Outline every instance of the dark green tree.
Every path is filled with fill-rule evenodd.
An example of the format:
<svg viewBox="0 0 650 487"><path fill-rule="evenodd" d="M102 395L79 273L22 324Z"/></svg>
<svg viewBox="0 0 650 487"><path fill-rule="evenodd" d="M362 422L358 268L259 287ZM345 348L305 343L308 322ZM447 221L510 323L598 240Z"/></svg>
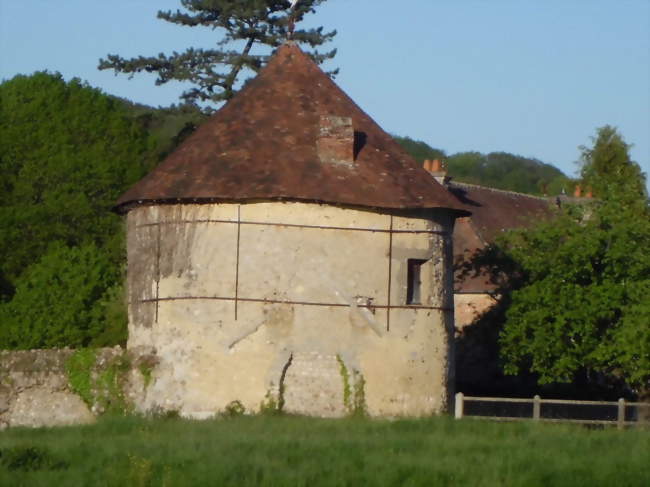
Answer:
<svg viewBox="0 0 650 487"><path fill-rule="evenodd" d="M122 260L121 234L121 218L110 211L119 195L144 175L154 162L150 157L152 142L147 134L127 112L122 103L75 79L65 82L59 74L40 72L30 76L20 75L0 85L0 182L0 267L5 280L12 284L26 267L37 261L54 240L70 246L93 242L106 251L113 253L115 263Z"/></svg>
<svg viewBox="0 0 650 487"><path fill-rule="evenodd" d="M563 173L552 165L544 163L536 159L520 156L505 152L494 152L487 154L476 152L462 152L450 156L447 160L448 170L451 175L461 181L530 194L537 194L558 195L565 185L568 191L573 185Z"/></svg>
<svg viewBox="0 0 650 487"><path fill-rule="evenodd" d="M91 343L114 345L124 339L126 321L124 303L120 290L124 265L123 225L120 217L110 211L119 195L144 175L157 158L152 153L155 146L151 138L120 100L108 96L76 79L66 83L59 74L41 72L28 76L18 76L0 85L0 301L0 348L18 348L85 345Z"/></svg>
<svg viewBox="0 0 650 487"><path fill-rule="evenodd" d="M190 82L195 86L184 92L181 97L187 102L208 102L214 105L231 98L239 85L239 77L244 71L257 72L266 62L269 56L256 53L256 46L278 48L289 36L291 19L298 21L326 0L299 0L292 10L288 0L180 0L184 11L158 11L158 18L178 25L192 27L203 26L224 34L216 41L216 47L208 49L189 48L185 52L127 59L111 54L100 60L99 69L113 69L117 73L127 73L131 75L140 72L157 73L156 85L160 85L173 80ZM317 48L335 37L336 31L326 32L320 27L315 29L297 29L290 37L295 41ZM315 60L320 63L335 56L336 49L325 53L314 51L310 53ZM226 46L236 46L237 50Z"/></svg>
<svg viewBox="0 0 650 487"><path fill-rule="evenodd" d="M423 141L415 140L407 136L403 137L397 136L392 136L415 160L421 164L426 160L432 160L437 159L442 160L447 158L445 151L432 147Z"/></svg>
<svg viewBox="0 0 650 487"><path fill-rule="evenodd" d="M462 152L447 156L443 150L432 147L425 142L406 137L394 136L395 140L418 162L422 163L425 159L439 159L445 161L449 175L459 181L529 194L539 194L553 196L561 194L563 190L571 191L575 183L558 169L541 161L504 152L496 152L485 154L476 151Z"/></svg>
<svg viewBox="0 0 650 487"><path fill-rule="evenodd" d="M650 243L650 214L643 175L636 164L630 160L627 146L617 131L608 126L599 129L592 148L583 148L583 176L599 197L589 203L569 207L553 221L544 222L532 229L511 232L498 241L501 257L516 265L511 272L510 286L514 287L506 298L510 301L500 339L501 353L506 365L506 372L515 374L524 369L538 374L541 383L570 382L579 374L585 374L594 380L623 383L641 396L647 397L650 387Z"/></svg>
<svg viewBox="0 0 650 487"><path fill-rule="evenodd" d="M647 197L645 179L638 164L631 160L629 154L630 145L625 142L623 138L614 127L607 125L597 130L596 136L592 138L593 147L581 146L582 154L580 162L582 183L585 188L591 188L597 198L613 202L636 204L643 203Z"/></svg>
<svg viewBox="0 0 650 487"><path fill-rule="evenodd" d="M0 349L19 349L65 347L79 347L93 345L112 345L125 341L126 319L123 312L115 314L113 303L118 302L120 310L124 310L122 297L119 291L121 276L120 268L115 266L106 254L93 244L88 244L77 247L70 247L55 242L36 263L28 267L17 282L15 294L10 302L0 305Z"/></svg>

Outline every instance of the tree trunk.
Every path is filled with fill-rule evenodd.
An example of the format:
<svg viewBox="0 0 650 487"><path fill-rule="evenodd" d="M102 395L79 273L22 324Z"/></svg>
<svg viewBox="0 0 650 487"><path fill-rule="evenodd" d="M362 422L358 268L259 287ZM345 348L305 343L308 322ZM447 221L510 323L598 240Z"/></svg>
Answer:
<svg viewBox="0 0 650 487"><path fill-rule="evenodd" d="M232 98L233 94L233 86L236 80L238 75L241 70L243 65L243 61L241 58L248 55L254 43L254 38L250 38L247 42L245 47L241 55L240 61L235 64L228 77L224 87L226 94L227 99Z"/></svg>

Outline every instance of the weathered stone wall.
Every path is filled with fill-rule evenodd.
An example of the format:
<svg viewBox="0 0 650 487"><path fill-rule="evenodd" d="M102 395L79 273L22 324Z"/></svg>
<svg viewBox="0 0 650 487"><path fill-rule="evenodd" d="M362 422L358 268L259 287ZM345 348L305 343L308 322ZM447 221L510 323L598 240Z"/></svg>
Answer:
<svg viewBox="0 0 650 487"><path fill-rule="evenodd" d="M425 415L445 410L450 397L453 325L451 234L453 221L447 212L435 211L380 213L325 205L288 203L177 205L138 207L128 213L129 349L137 353L154 351L159 361L140 409L176 409L186 416L207 417L238 400L250 412L270 404L281 404L290 412L337 417L362 406L371 416ZM407 259L426 260L422 266L421 305L407 305Z"/></svg>
<svg viewBox="0 0 650 487"><path fill-rule="evenodd" d="M11 351L0 351L0 428L11 426L55 426L93 422L96 416L109 410L136 410L144 397L149 380L149 373L155 366L155 356L135 356L118 347L94 350L74 350L70 349Z"/></svg>

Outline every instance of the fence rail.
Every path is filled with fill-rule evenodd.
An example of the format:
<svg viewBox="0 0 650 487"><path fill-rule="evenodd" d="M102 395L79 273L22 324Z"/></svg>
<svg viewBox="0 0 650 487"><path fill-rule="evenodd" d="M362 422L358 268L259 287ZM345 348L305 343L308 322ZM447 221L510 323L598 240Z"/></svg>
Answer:
<svg viewBox="0 0 650 487"><path fill-rule="evenodd" d="M467 417L488 419L498 421L526 421L530 420L557 423L591 424L598 425L615 425L620 429L629 426L636 426L642 424L648 424L648 422L636 420L632 421L627 419L626 414L627 408L647 409L650 414L650 403L624 401L623 397L616 402L596 401L586 401L551 399L542 399L538 394L531 398L515 398L481 397L466 396L462 393L457 393L455 397L454 415L456 419ZM602 406L617 407L616 420L593 419L559 418L543 417L542 406L546 405L587 406ZM532 404L532 414L528 416L505 416L470 414L465 414L465 405L470 402L496 403L511 404Z"/></svg>

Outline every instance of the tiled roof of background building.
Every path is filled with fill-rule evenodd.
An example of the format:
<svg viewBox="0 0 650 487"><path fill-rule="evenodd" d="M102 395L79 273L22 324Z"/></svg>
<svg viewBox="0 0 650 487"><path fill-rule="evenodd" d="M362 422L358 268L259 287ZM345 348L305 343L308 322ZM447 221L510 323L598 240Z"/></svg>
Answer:
<svg viewBox="0 0 650 487"><path fill-rule="evenodd" d="M499 234L509 229L527 227L553 215L553 204L552 199L452 181L447 186L448 190L458 198L473 215L456 220L454 232L454 259L456 263L467 262L475 253L494 241ZM455 276L455 291L464 293L493 291L498 286L490 280L490 276L484 272L465 274L459 268Z"/></svg>

